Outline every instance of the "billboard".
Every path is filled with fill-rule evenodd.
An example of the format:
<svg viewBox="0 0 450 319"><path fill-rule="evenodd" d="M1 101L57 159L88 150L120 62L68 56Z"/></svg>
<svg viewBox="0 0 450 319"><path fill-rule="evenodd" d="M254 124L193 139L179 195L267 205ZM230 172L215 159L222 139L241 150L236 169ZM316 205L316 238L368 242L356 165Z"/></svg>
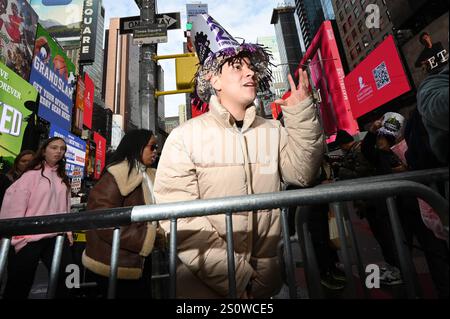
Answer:
<svg viewBox="0 0 450 319"><path fill-rule="evenodd" d="M353 117L344 81L345 76L331 21L324 21L321 25L308 49L301 60L295 76L298 77L298 70L308 64L312 82L317 90L319 98L317 102L325 135L328 143L333 142L335 138L335 134L339 129L346 130L349 134L354 135L359 132L357 123ZM278 118L280 110L276 104L272 104L272 113L274 118ZM287 92L283 98L289 96L291 92Z"/></svg>
<svg viewBox="0 0 450 319"><path fill-rule="evenodd" d="M410 90L411 88L405 72L400 58L392 35L390 35L350 73L345 77L345 83L350 101L353 114L356 119Z"/></svg>
<svg viewBox="0 0 450 319"><path fill-rule="evenodd" d="M37 92L32 85L28 83L1 62L0 63L0 158L5 161L11 164L16 156L20 153L23 138L27 124L27 117L31 115L32 111L27 108L27 101L35 102L37 98Z"/></svg>
<svg viewBox="0 0 450 319"><path fill-rule="evenodd" d="M67 145L66 158L66 173L70 179L72 188L72 192L77 193L80 189L81 185L81 181L84 177L84 173L86 150L86 144L83 140L61 128L55 125L51 125L50 130L49 137L60 137L64 139Z"/></svg>
<svg viewBox="0 0 450 319"><path fill-rule="evenodd" d="M76 41L80 42L81 27L83 11L84 0L31 0L30 3L33 8L38 15L40 24L55 38L59 40L65 38L71 38Z"/></svg>
<svg viewBox="0 0 450 319"><path fill-rule="evenodd" d="M15 0L2 0L0 3L0 62L3 62L9 68L26 80L28 80L30 75L34 44L38 17L36 13L27 1Z"/></svg>
<svg viewBox="0 0 450 319"><path fill-rule="evenodd" d="M85 77L84 81L85 85L84 97L83 110L83 124L90 129L92 128L92 116L93 112L94 96L94 89L95 87L93 82L89 76L88 73L85 73Z"/></svg>
<svg viewBox="0 0 450 319"><path fill-rule="evenodd" d="M36 88L40 95L39 108L38 115L49 122L58 126L70 132L73 103L73 96L75 81L75 67L71 61L67 57L62 48L56 43L45 29L39 25L37 30L32 69L30 76L30 83Z"/></svg>
<svg viewBox="0 0 450 319"><path fill-rule="evenodd" d="M416 89L424 79L430 74L438 72L446 65L448 64L449 54L449 39L448 35L449 25L449 13L447 12L428 25L402 46L402 51L411 74ZM420 35L425 32L428 32L432 44L432 48L426 48L424 44L420 42ZM425 61L425 63L420 62Z"/></svg>
<svg viewBox="0 0 450 319"><path fill-rule="evenodd" d="M81 47L79 59L79 64L92 64L95 59L95 53L97 33L97 23L99 12L99 0L85 0L84 4L83 13L83 19L81 29ZM104 32L101 29L100 32Z"/></svg>
<svg viewBox="0 0 450 319"><path fill-rule="evenodd" d="M94 178L95 179L99 179L105 165L106 153L106 139L102 136L96 132L94 132L94 141L96 144L95 157Z"/></svg>

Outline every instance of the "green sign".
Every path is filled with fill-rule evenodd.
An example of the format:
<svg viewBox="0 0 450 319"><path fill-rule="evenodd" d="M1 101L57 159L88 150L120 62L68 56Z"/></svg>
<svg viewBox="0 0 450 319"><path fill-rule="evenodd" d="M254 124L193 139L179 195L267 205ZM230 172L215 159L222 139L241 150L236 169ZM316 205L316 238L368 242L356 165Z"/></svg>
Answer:
<svg viewBox="0 0 450 319"><path fill-rule="evenodd" d="M21 150L22 141L27 122L27 118L32 112L25 107L25 102L30 101L36 101L37 97L37 91L33 86L24 80L10 69L0 62L0 161L5 161L11 164L14 159Z"/></svg>

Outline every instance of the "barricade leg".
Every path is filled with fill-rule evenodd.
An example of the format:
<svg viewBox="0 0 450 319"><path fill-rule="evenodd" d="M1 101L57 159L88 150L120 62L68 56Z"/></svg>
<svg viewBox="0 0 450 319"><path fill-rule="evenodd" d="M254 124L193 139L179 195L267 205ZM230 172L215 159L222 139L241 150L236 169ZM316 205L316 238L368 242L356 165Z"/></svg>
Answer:
<svg viewBox="0 0 450 319"><path fill-rule="evenodd" d="M357 263L357 267L361 282L363 287L364 297L369 300L369 295L368 290L365 284L365 270L364 270L359 246L355 234L352 222L351 222L348 211L348 207L347 205L347 209L344 214L344 218L345 224L349 234L349 236L352 242L353 252L354 250L355 258Z"/></svg>
<svg viewBox="0 0 450 319"><path fill-rule="evenodd" d="M177 280L176 275L177 241L177 219L171 219L170 224L170 231L169 264L170 282L170 286L169 297L173 299L176 298L176 282Z"/></svg>
<svg viewBox="0 0 450 319"><path fill-rule="evenodd" d="M339 237L341 244L342 254L343 258L346 277L349 282L350 295L356 298L356 282L355 282L352 270L352 262L347 241L343 220L343 214L344 210L343 203L333 203L332 206L336 216L336 220L338 228Z"/></svg>
<svg viewBox="0 0 450 319"><path fill-rule="evenodd" d="M111 256L111 261L109 281L107 297L109 299L114 299L116 295L117 280L118 266L118 261L120 245L120 232L121 232L120 228L115 228L113 232L113 236Z"/></svg>
<svg viewBox="0 0 450 319"><path fill-rule="evenodd" d="M297 299L296 284L294 266L292 251L292 248L290 244L289 228L288 221L288 208L282 208L281 213L282 229L284 252L284 257L286 268L290 299Z"/></svg>
<svg viewBox="0 0 450 319"><path fill-rule="evenodd" d="M0 286L3 280L6 268L7 259L10 247L11 239L9 238L3 238L1 242L0 251Z"/></svg>
<svg viewBox="0 0 450 319"><path fill-rule="evenodd" d="M234 250L233 232L232 217L232 212L226 214L226 225L227 247L227 261L228 269L229 291L229 298L233 298L233 299L237 298L236 279L235 267Z"/></svg>
<svg viewBox="0 0 450 319"><path fill-rule="evenodd" d="M405 237L401 225L396 206L394 198L390 197L386 201L387 205L396 247L399 255L399 261L403 279L405 283L407 295L408 298L415 298L419 297L416 290L419 286L417 281L417 277L415 273L411 255L409 251L405 246Z"/></svg>
<svg viewBox="0 0 450 319"><path fill-rule="evenodd" d="M64 235L60 233L56 238L53 257L51 267L47 293L47 299L51 299L55 298L56 291L58 283L59 276L61 264L61 260L64 242Z"/></svg>

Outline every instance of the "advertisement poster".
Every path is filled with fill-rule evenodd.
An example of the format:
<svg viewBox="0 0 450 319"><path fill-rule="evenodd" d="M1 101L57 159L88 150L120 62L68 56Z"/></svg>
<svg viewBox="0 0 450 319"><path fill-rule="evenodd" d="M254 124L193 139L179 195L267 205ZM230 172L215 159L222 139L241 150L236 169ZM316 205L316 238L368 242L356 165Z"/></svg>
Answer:
<svg viewBox="0 0 450 319"><path fill-rule="evenodd" d="M24 79L28 81L31 69L36 30L38 20L38 16L27 1L13 0L0 0L0 61Z"/></svg>
<svg viewBox="0 0 450 319"><path fill-rule="evenodd" d="M85 79L84 84L85 82L84 101L83 105L84 107L84 117L83 122L86 127L90 129L92 128L92 117L93 113L94 95L94 91L95 87L93 82L92 80L86 72L85 74Z"/></svg>
<svg viewBox="0 0 450 319"><path fill-rule="evenodd" d="M55 125L51 125L49 137L60 137L64 139L67 145L66 158L66 173L70 179L73 193L78 193L81 187L81 182L84 176L84 172L86 151L86 143L82 140L76 136L70 133L65 130L60 128Z"/></svg>
<svg viewBox="0 0 450 319"><path fill-rule="evenodd" d="M32 85L28 83L10 69L0 62L0 156L1 162L5 162L10 166L14 159L20 152L23 139L27 124L27 117L31 115L32 111L27 108L27 102L34 102L37 98L37 92Z"/></svg>
<svg viewBox="0 0 450 319"><path fill-rule="evenodd" d="M432 22L402 46L402 51L410 70L415 87L418 88L422 81L431 74L439 72L448 64L449 56L449 11ZM431 48L427 48L427 41L431 43ZM426 39L425 34L427 34L428 39Z"/></svg>
<svg viewBox="0 0 450 319"><path fill-rule="evenodd" d="M94 179L99 179L105 165L106 153L106 139L98 133L94 132L94 141L96 144L95 162L94 173Z"/></svg>
<svg viewBox="0 0 450 319"><path fill-rule="evenodd" d="M58 40L65 38L76 38L76 41L80 41L81 28L83 11L84 0L31 0L31 5L38 15L39 17L39 22L49 33L51 35Z"/></svg>
<svg viewBox="0 0 450 319"><path fill-rule="evenodd" d="M30 82L38 91L40 95L39 108L38 115L52 124L54 124L70 132L73 103L73 96L75 80L75 67L72 62L68 59L62 48L55 42L45 29L38 25L34 53Z"/></svg>
<svg viewBox="0 0 450 319"><path fill-rule="evenodd" d="M411 89L408 79L406 75L392 35L390 35L350 73L345 77L345 83L350 101L354 118L358 118L382 105L407 92Z"/></svg>

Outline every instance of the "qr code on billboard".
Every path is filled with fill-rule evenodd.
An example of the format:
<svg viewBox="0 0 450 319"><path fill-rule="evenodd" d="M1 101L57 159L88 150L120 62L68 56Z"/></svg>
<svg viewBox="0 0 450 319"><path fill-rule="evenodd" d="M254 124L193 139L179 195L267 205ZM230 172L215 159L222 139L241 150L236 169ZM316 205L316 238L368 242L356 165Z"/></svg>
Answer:
<svg viewBox="0 0 450 319"><path fill-rule="evenodd" d="M375 82L378 90L379 90L390 83L391 82L387 68L385 62L384 62L379 65L372 71L374 76Z"/></svg>

